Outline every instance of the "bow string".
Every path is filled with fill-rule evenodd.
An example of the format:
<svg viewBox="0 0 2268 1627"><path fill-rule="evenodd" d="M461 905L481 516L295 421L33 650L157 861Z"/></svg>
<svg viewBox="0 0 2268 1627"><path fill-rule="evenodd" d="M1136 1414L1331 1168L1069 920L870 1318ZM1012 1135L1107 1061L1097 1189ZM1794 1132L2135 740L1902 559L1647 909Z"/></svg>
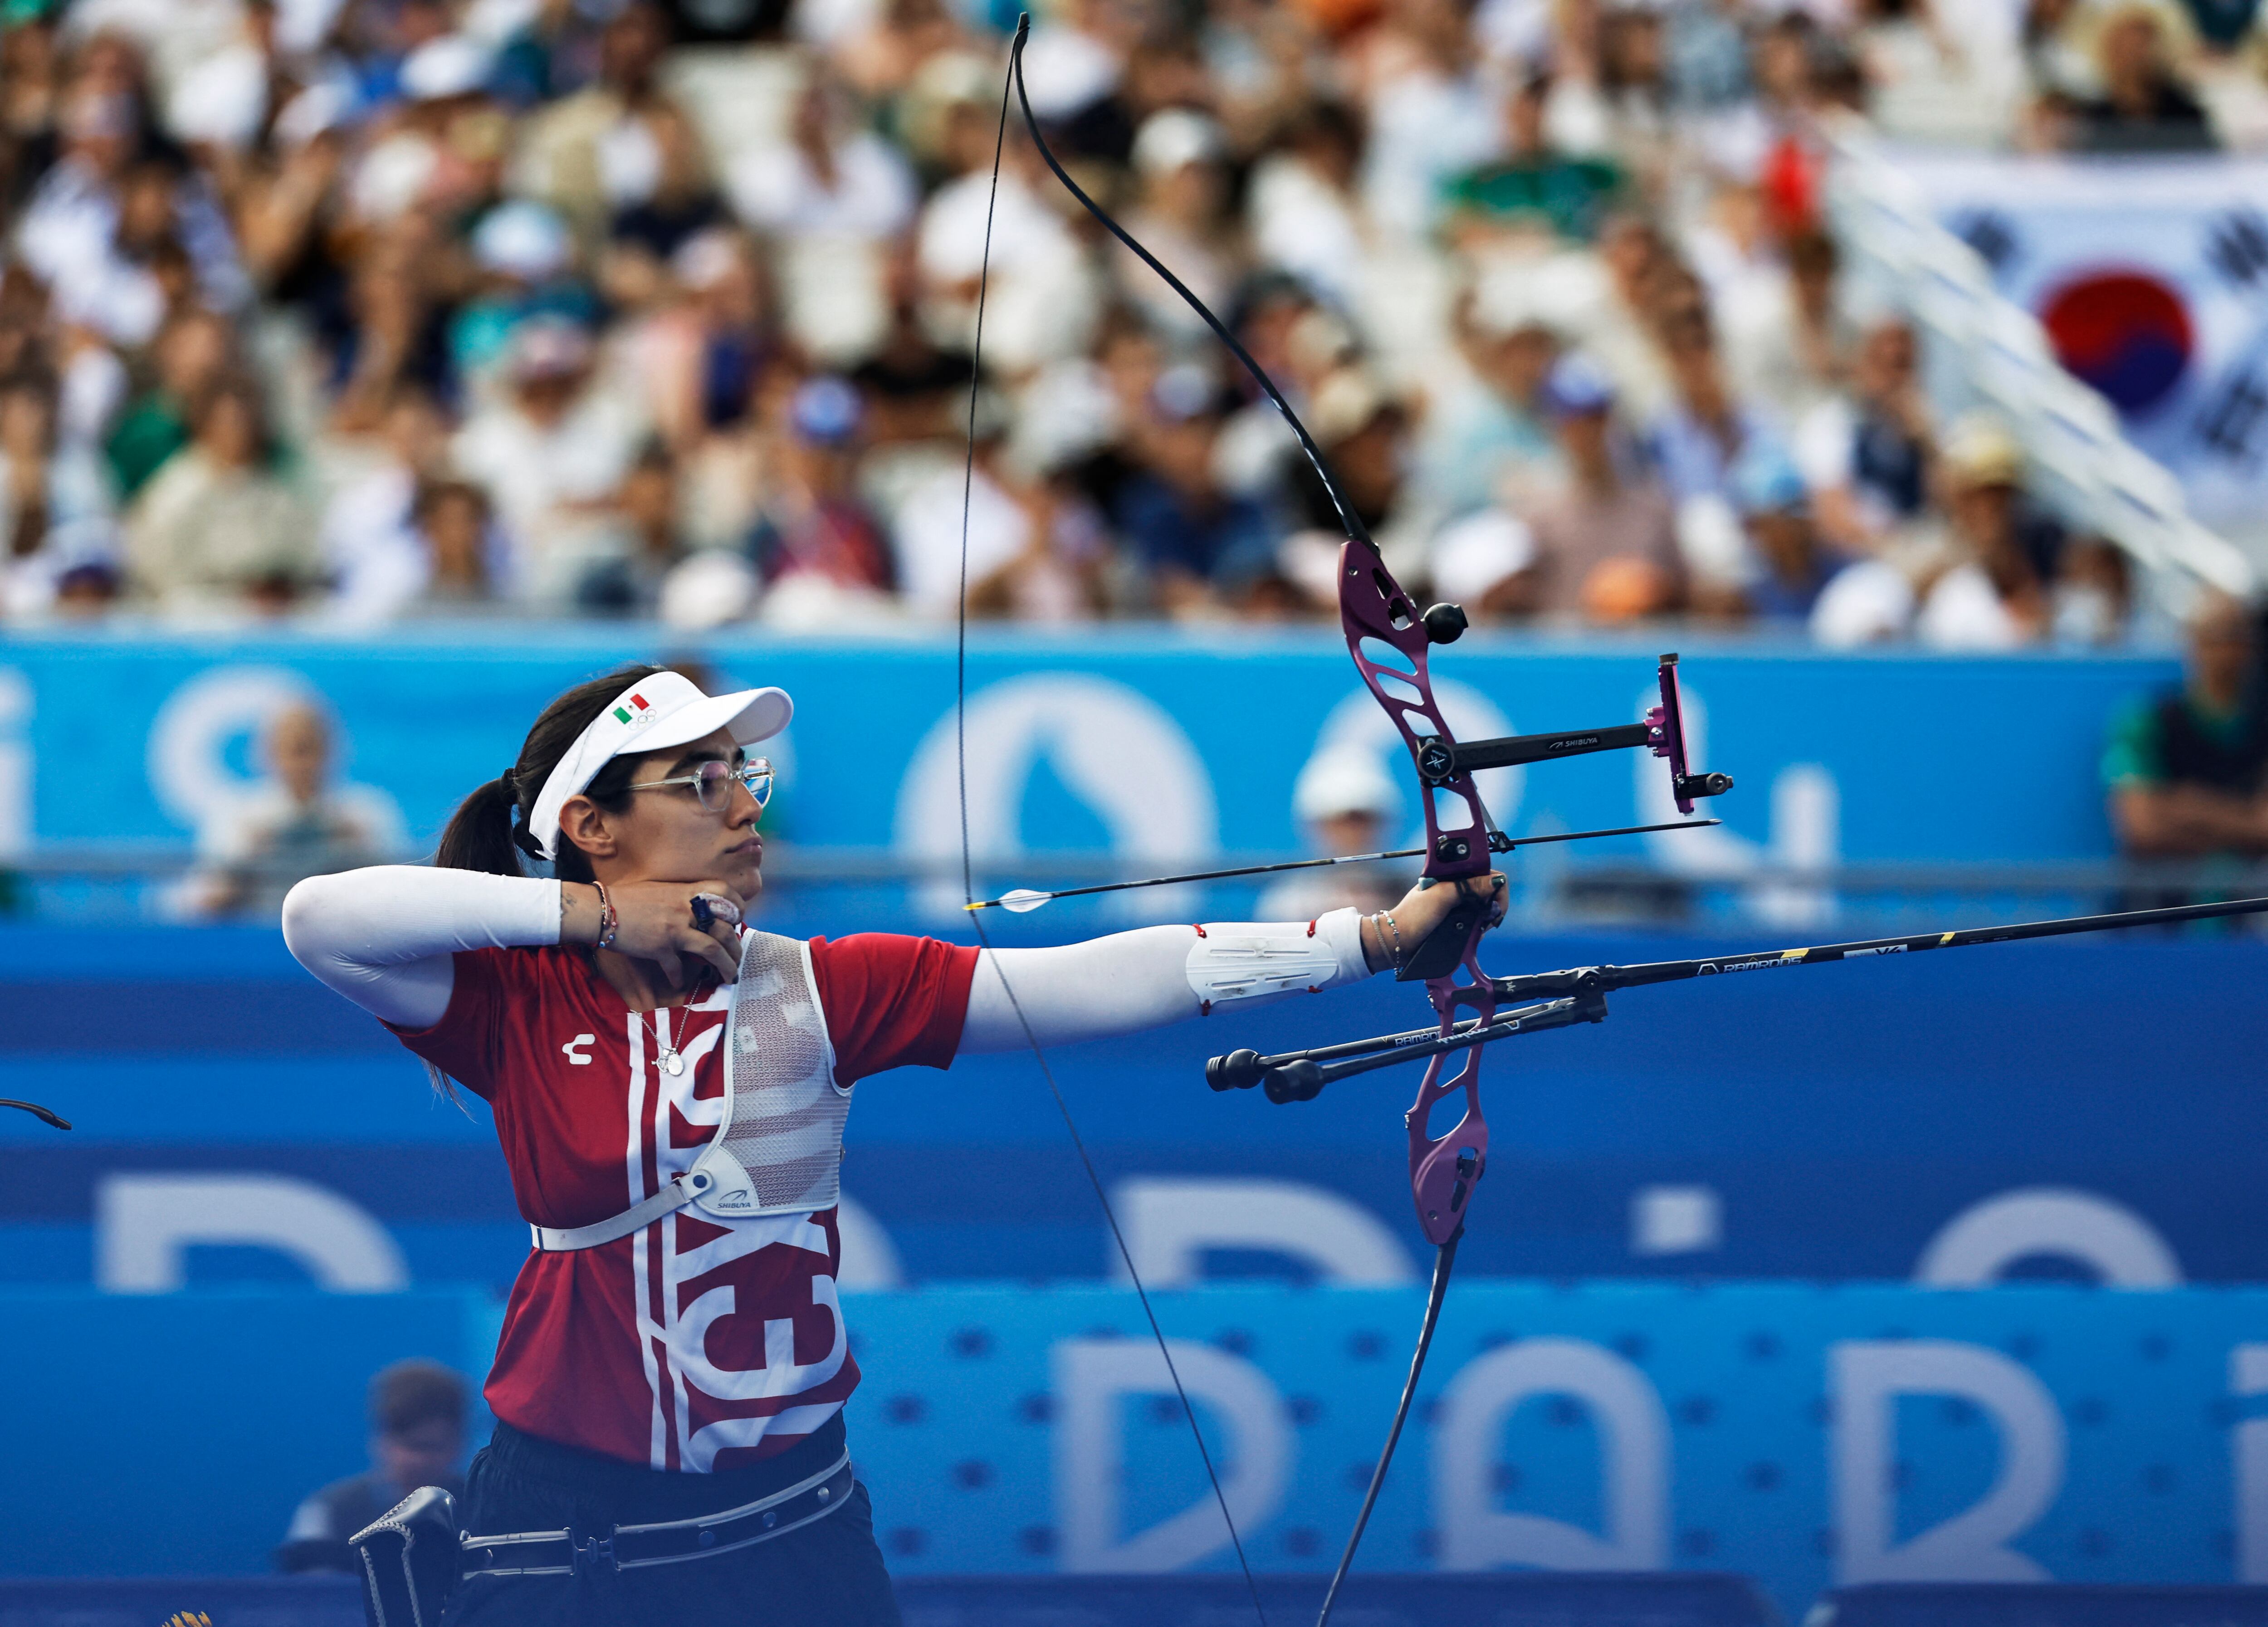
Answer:
<svg viewBox="0 0 2268 1627"><path fill-rule="evenodd" d="M987 207L975 318L961 540L956 648L955 745L965 902L976 904L968 808L966 727L968 544L990 251L1005 147L1010 89L1012 85L1032 140L1057 177L1099 220L1189 301L1254 372L1288 419L1344 514L1352 515L1297 416L1226 329L1178 279L1113 221L1066 173L1042 137L1023 86L1022 57L1031 22L1027 12L1020 18L1004 85ZM1106 1220L1117 1255L1136 1292L1197 1450L1214 1500L1220 1512L1260 1627L1269 1627L1257 1584L1208 1443L1108 1196L1044 1050L990 943L980 913L968 915L982 954L1000 982Z"/></svg>

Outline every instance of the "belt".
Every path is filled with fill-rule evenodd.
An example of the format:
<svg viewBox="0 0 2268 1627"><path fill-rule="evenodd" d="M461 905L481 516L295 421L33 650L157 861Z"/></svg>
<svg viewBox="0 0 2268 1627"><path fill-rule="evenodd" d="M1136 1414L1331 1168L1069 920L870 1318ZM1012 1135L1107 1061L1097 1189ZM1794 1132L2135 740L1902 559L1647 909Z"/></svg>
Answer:
<svg viewBox="0 0 2268 1627"><path fill-rule="evenodd" d="M767 1498L725 1511L679 1521L612 1527L604 1536L566 1530L500 1535L461 1535L462 1577L570 1575L579 1577L698 1559L767 1541L824 1517L848 1500L855 1481L848 1451L834 1466Z"/></svg>

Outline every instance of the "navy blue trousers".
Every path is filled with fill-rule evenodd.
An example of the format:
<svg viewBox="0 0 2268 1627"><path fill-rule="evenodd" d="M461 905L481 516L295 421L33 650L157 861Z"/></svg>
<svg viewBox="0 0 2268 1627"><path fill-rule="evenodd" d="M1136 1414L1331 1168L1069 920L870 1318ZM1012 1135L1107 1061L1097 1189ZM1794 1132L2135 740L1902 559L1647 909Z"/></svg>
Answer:
<svg viewBox="0 0 2268 1627"><path fill-rule="evenodd" d="M458 1585L445 1616L445 1627L644 1627L668 1621L702 1622L704 1627L902 1627L875 1535L867 1491L860 1484L837 1511L769 1542L686 1562L592 1578L475 1577ZM530 1436L499 1421L490 1441L473 1460L459 1517L463 1528L481 1535L561 1529L602 1535L613 1526L681 1520L756 1501L834 1465L844 1448L840 1414L814 1435L780 1455L747 1467L705 1476L652 1470Z"/></svg>

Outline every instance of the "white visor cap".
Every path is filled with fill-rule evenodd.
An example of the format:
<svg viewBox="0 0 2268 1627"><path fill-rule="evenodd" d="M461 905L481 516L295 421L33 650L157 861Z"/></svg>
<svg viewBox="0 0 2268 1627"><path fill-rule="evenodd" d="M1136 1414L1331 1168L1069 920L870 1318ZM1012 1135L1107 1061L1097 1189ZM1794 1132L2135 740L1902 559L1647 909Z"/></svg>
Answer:
<svg viewBox="0 0 2268 1627"><path fill-rule="evenodd" d="M626 755L642 755L696 741L722 727L743 747L777 734L790 724L793 704L786 693L776 688L754 688L711 697L679 673L665 670L637 681L621 693L580 734L549 776L528 818L528 827L547 858L556 858L560 838L559 816L566 800L585 790L613 758Z"/></svg>

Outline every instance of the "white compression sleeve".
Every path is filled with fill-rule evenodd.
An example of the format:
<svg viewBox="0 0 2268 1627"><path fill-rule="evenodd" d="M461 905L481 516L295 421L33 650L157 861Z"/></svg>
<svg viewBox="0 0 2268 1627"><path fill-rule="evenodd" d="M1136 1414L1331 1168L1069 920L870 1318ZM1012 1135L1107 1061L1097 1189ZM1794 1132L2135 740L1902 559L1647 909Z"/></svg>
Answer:
<svg viewBox="0 0 2268 1627"><path fill-rule="evenodd" d="M423 865L382 865L304 880L291 888L284 903L282 925L287 945L297 960L319 980L382 1020L410 1028L431 1027L446 1014L453 984L453 953L459 950L549 945L560 941L560 889L558 882Z"/></svg>
<svg viewBox="0 0 2268 1627"><path fill-rule="evenodd" d="M1369 975L1359 938L1360 916L1351 909L1330 912L1314 923L1149 927L1054 948L989 950L980 955L958 1053L973 1054L1021 1049L1029 1036L1042 1046L1106 1037L1160 1027L1200 1015L1222 1001L1342 985ZM1272 950L1279 945L1301 961L1294 985L1263 986L1266 980L1222 970L1222 952L1242 958L1250 945L1263 942Z"/></svg>

